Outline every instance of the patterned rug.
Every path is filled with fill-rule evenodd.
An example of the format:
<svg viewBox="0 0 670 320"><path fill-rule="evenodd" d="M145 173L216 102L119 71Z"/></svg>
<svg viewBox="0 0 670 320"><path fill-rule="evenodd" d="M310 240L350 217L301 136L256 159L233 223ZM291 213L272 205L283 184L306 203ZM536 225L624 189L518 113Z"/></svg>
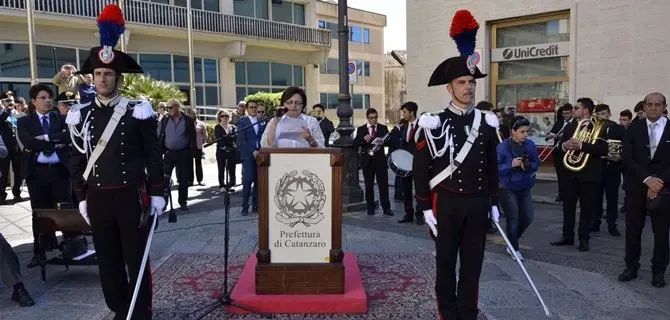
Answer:
<svg viewBox="0 0 670 320"><path fill-rule="evenodd" d="M437 319L434 291L434 256L430 254L422 254L402 255L358 254L357 258L368 297L368 313L357 315L274 315L276 319ZM228 315L223 307L216 308L216 300L222 291L224 259L222 255L202 254L174 254L153 273L154 293L153 305L155 319L264 319L256 315ZM246 261L247 256L232 256L229 261L229 288L234 285ZM480 320L487 320L480 314Z"/></svg>

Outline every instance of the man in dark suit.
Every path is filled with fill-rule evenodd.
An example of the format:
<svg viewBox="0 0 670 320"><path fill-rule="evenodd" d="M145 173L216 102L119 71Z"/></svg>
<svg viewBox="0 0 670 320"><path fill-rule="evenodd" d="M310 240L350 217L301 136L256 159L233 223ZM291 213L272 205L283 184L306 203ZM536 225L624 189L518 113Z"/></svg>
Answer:
<svg viewBox="0 0 670 320"><path fill-rule="evenodd" d="M588 125L587 129L582 127L578 129L579 121L574 121L564 129L561 148L566 152L573 151L574 154L583 153L584 157L590 154L590 158L583 169L576 171L576 166L566 167L563 190L564 194L563 205L563 224L562 237L558 240L551 243L551 245L573 245L577 202L580 202L580 218L578 230L579 246L579 251L589 251L589 234L593 219L593 214L596 209L596 201L600 183L602 179L602 166L600 160L601 156L607 155L607 142L603 139L605 132L604 128L598 134L598 139L593 143L578 140L572 137L576 130L592 130L595 122L585 123L581 126ZM595 107L593 101L589 98L579 98L574 109L574 117L578 120L593 120L592 115Z"/></svg>
<svg viewBox="0 0 670 320"><path fill-rule="evenodd" d="M653 277L651 282L654 287L665 287L664 274L667 268L669 260L669 239L670 217L668 213L668 204L670 196L670 129L667 118L662 116L667 107L667 101L664 95L657 93L650 93L645 98L644 111L646 119L632 122L626 131L623 150L623 160L626 167L625 179L627 203L626 226L626 251L625 255L626 269L619 277L620 281L626 282L636 278L640 266L641 244L641 237L648 211L650 216L654 235L654 245L653 256L651 260Z"/></svg>
<svg viewBox="0 0 670 320"><path fill-rule="evenodd" d="M418 127L418 117L417 119L418 105L414 102L410 101L403 104L400 109L404 120L407 120L407 124L400 129L400 148L409 152L414 156L416 152L416 142L415 138ZM417 208L414 210L414 204L413 179L410 175L409 177L402 178L403 195L405 215L402 219L398 220L399 223L410 223L414 221L414 216L416 216L416 221L417 225L424 225L423 212Z"/></svg>
<svg viewBox="0 0 670 320"><path fill-rule="evenodd" d="M605 196L607 203L607 211L606 220L608 224L608 232L613 236L621 236L616 223L618 216L618 210L619 188L621 184L622 160L621 153L613 152L616 150L609 150L607 155L601 159L602 167L602 179L596 201L596 209L591 232L599 232L603 213L603 196ZM611 113L609 106L605 104L600 104L595 107L596 118L606 122L605 132L606 140L614 147L618 146L622 147L624 128L610 119Z"/></svg>
<svg viewBox="0 0 670 320"><path fill-rule="evenodd" d="M255 159L260 148L260 141L266 126L264 119L264 107L257 101L251 100L246 102L247 116L242 117L237 124L237 129L240 130L238 136L238 141L242 166L243 193L242 196L242 208L241 215L245 216L248 215L249 205L249 197L252 196L252 213L258 213L258 183L257 168ZM254 126L249 128L252 124Z"/></svg>
<svg viewBox="0 0 670 320"><path fill-rule="evenodd" d="M367 211L368 215L375 215L374 193L373 189L375 178L377 182L380 198L380 202L384 215L393 216L390 206L388 187L388 180L387 159L384 148L384 144L388 141L386 136L389 132L387 126L377 123L378 117L377 111L373 108L366 109L367 124L357 128L356 135L353 142L354 146L360 147L361 161L361 167L363 170L365 189L365 197L367 204ZM376 144L381 144L372 155L369 154Z"/></svg>
<svg viewBox="0 0 670 320"><path fill-rule="evenodd" d="M182 210L187 210L188 188L192 181L190 175L192 172L193 158L198 152L196 138L195 121L185 113L181 111L181 103L176 100L172 99L167 102L168 114L161 120L158 140L163 156L163 166L165 177L171 177L173 169L176 169L178 184L178 202Z"/></svg>
<svg viewBox="0 0 670 320"><path fill-rule="evenodd" d="M13 111L15 107L14 94L12 91L6 91L0 97L0 137L2 137L8 151L7 157L0 159L0 172L2 176L0 179L0 205L6 204L7 193L4 191L9 184L10 173L9 175L10 164L14 173L13 178L13 185L12 192L16 203L22 201L20 188L22 183L21 174L21 151L16 137L15 126Z"/></svg>
<svg viewBox="0 0 670 320"><path fill-rule="evenodd" d="M70 161L69 142L69 133L65 124L64 118L51 112L52 106L53 93L47 85L39 84L34 86L29 90L30 99L36 111L18 120L18 136L24 147L22 169L22 175L26 180L30 197L31 206L33 210L55 208L57 203L72 202L69 165ZM39 236L37 230L37 222L33 213L34 256L27 267L34 267L45 258L44 249L54 248L58 245L54 234Z"/></svg>
<svg viewBox="0 0 670 320"><path fill-rule="evenodd" d="M545 137L545 141L553 140L552 149L553 166L554 166L559 186L558 195L555 200L556 202L560 202L562 199L561 183L565 169L563 162L563 157L565 153L560 147L563 132L565 127L573 121L572 113L573 111L573 107L569 102L559 108L560 117L558 117L550 131Z"/></svg>

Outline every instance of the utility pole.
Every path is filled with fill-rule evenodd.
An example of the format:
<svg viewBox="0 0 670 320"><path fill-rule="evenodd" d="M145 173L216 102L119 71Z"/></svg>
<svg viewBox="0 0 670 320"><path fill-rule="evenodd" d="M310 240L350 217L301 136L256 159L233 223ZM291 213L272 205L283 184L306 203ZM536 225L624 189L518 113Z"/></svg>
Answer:
<svg viewBox="0 0 670 320"><path fill-rule="evenodd" d="M120 51L125 52L126 52L125 30L124 32L120 38ZM124 16L124 21L126 17L124 5L124 0L118 0L118 5L122 12Z"/></svg>
<svg viewBox="0 0 670 320"><path fill-rule="evenodd" d="M27 0L26 3L27 19L28 31L29 53L30 72L31 78L31 85L34 85L38 83L38 80L36 60L35 36L34 25L33 10L34 0Z"/></svg>
<svg viewBox="0 0 670 320"><path fill-rule="evenodd" d="M187 0L187 33L188 45L189 67L189 100L190 108L197 112L196 99L195 79L194 66L193 46L192 31L192 19L191 0Z"/></svg>

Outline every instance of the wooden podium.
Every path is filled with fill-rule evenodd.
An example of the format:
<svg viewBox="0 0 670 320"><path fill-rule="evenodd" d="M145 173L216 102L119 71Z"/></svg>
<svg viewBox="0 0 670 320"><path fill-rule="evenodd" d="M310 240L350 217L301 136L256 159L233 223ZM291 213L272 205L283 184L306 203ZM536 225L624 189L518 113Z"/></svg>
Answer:
<svg viewBox="0 0 670 320"><path fill-rule="evenodd" d="M257 157L259 184L259 249L256 255L257 263L255 270L256 294L344 294L344 278L343 253L341 248L342 226L341 216L342 164L342 152L338 149L269 148L261 149Z"/></svg>

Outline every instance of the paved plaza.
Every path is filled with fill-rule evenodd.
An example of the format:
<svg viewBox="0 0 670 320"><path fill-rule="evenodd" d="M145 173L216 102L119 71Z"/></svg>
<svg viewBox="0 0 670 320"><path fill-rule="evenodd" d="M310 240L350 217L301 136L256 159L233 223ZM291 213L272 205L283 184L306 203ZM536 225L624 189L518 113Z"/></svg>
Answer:
<svg viewBox="0 0 670 320"><path fill-rule="evenodd" d="M539 182L535 189L535 219L521 243L526 266L555 319L650 319L670 319L670 288L656 289L650 285L651 230L647 227L645 231L641 273L636 281L621 283L615 279L623 267L624 239L612 237L605 230L594 234L590 252L583 253L569 247L551 247L548 243L561 235L561 206L553 203L556 187L554 181ZM168 224L166 215L162 217L154 238L151 253L151 265L154 272L154 306L156 319L202 319L240 318L225 313L221 308L204 317L205 308L215 301L215 294L220 292L223 245L223 197L216 192L216 165L208 162L205 166L206 186L190 187L189 212L178 211L178 223ZM435 319L433 242L427 235L427 227L397 224L402 212L400 201L391 201L396 217L369 216L363 212L345 213L343 219L343 250L358 254L369 301L369 314L322 318L351 319ZM47 266L47 282L42 283L39 278L39 268L22 269L27 287L37 304L33 307L19 308L9 298L11 289L0 287L0 319L111 319L102 295L96 267L73 267ZM545 319L538 301L517 264L506 254L502 237L490 234L480 288L481 320ZM32 238L29 200L14 205L0 206L0 231L15 248L23 268L31 257ZM241 191L238 187L232 198L230 241L232 274L243 265L245 257L257 247L257 215L240 216L239 209ZM217 287L198 291L207 293L196 302L184 285L196 263L218 275L207 284ZM319 319L323 317L281 315L280 319ZM620 231L624 231L623 221L620 217ZM191 286L196 289L202 282ZM259 317L247 316L251 320Z"/></svg>

